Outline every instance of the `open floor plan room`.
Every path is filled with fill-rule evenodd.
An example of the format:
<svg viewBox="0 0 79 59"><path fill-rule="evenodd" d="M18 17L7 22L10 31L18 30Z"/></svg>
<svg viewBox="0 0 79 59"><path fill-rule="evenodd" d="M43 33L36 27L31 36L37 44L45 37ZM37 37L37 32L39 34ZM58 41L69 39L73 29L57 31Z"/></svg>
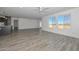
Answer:
<svg viewBox="0 0 79 59"><path fill-rule="evenodd" d="M75 7L0 7L0 51L79 51L79 8L77 7L73 8Z"/></svg>

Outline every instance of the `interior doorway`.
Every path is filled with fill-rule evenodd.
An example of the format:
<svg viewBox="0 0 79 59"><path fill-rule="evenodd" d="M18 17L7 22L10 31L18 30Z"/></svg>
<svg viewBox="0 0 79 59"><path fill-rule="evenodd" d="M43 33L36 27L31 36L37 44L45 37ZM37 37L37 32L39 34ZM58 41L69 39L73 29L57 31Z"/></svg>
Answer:
<svg viewBox="0 0 79 59"><path fill-rule="evenodd" d="M18 31L18 20L14 20L14 31Z"/></svg>

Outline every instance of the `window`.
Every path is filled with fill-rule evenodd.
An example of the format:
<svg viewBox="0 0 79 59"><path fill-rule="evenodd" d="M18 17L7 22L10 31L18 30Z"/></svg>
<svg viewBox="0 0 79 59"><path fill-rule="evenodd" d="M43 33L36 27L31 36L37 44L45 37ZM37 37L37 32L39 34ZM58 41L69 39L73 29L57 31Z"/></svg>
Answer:
<svg viewBox="0 0 79 59"><path fill-rule="evenodd" d="M61 30L59 31L64 30L70 29L70 15L66 15L64 16L58 16L58 30Z"/></svg>
<svg viewBox="0 0 79 59"><path fill-rule="evenodd" d="M70 15L66 16L68 15L64 16L64 29L70 29L71 26L70 23L71 22Z"/></svg>
<svg viewBox="0 0 79 59"><path fill-rule="evenodd" d="M64 26L63 27L64 21L64 16L58 16L58 20L57 18L58 22L58 27L57 25L58 29L59 30L63 30Z"/></svg>
<svg viewBox="0 0 79 59"><path fill-rule="evenodd" d="M54 30L56 25L56 21L54 16L51 16L49 19L49 26L50 30Z"/></svg>
<svg viewBox="0 0 79 59"><path fill-rule="evenodd" d="M71 27L70 22L71 22L70 15L67 15L63 16L58 16L56 20L54 16L51 16L49 19L49 29L53 31L54 30L55 31L59 31L71 29L69 28Z"/></svg>

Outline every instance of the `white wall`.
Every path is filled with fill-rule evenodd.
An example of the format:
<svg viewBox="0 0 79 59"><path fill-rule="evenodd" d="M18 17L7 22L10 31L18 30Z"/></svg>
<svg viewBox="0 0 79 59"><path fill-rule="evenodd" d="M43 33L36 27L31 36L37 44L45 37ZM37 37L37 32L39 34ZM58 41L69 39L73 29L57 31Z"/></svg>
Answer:
<svg viewBox="0 0 79 59"><path fill-rule="evenodd" d="M18 25L19 29L28 29L35 28L39 28L40 22L39 24L39 20L32 19L20 18L16 18L12 17L11 20L11 25L14 26L14 20L18 20L19 27ZM14 27L13 28L14 30Z"/></svg>
<svg viewBox="0 0 79 59"><path fill-rule="evenodd" d="M64 15L69 14L71 15L71 29L70 30L60 31L56 32L52 31L49 32L52 32L65 35L73 37L79 38L79 8L75 8L75 9L64 11L54 14L46 16L42 18L42 30L49 31L49 25L48 27L49 23L48 25L48 20L50 16L55 16L56 17L60 15Z"/></svg>

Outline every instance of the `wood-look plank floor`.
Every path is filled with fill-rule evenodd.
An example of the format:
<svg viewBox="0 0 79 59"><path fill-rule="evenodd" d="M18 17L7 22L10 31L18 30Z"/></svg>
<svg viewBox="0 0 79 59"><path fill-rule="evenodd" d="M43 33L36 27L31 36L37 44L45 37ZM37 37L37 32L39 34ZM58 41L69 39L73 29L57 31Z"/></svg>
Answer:
<svg viewBox="0 0 79 59"><path fill-rule="evenodd" d="M4 36L0 36L0 51L78 51L79 49L79 39L66 36L53 33L51 33L43 31L40 32L39 30L27 30L25 31L15 32L9 35Z"/></svg>

